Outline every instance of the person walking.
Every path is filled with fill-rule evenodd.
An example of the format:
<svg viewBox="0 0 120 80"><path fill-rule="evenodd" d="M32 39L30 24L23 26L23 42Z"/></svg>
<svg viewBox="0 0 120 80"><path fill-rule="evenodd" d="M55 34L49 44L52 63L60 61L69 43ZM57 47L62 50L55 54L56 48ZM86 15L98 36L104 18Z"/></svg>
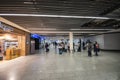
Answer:
<svg viewBox="0 0 120 80"><path fill-rule="evenodd" d="M85 50L85 44L84 40L82 44L83 50Z"/></svg>
<svg viewBox="0 0 120 80"><path fill-rule="evenodd" d="M64 53L65 49L65 43L63 42L61 42L62 50Z"/></svg>
<svg viewBox="0 0 120 80"><path fill-rule="evenodd" d="M57 47L57 42L56 41L54 42L55 48L56 50Z"/></svg>
<svg viewBox="0 0 120 80"><path fill-rule="evenodd" d="M99 43L98 45L97 41L95 41L94 46L94 51L96 56L98 56L99 48Z"/></svg>
<svg viewBox="0 0 120 80"><path fill-rule="evenodd" d="M47 42L45 45L46 52L49 52L49 47L48 49L49 46Z"/></svg>
<svg viewBox="0 0 120 80"><path fill-rule="evenodd" d="M62 43L59 43L58 47L59 51L59 54L62 55L63 51Z"/></svg>
<svg viewBox="0 0 120 80"><path fill-rule="evenodd" d="M78 43L78 48L77 52L81 52L81 45L79 41Z"/></svg>
<svg viewBox="0 0 120 80"><path fill-rule="evenodd" d="M70 54L70 44L71 43L67 42L67 49Z"/></svg>
<svg viewBox="0 0 120 80"><path fill-rule="evenodd" d="M92 43L89 41L87 44L88 52L88 56L91 57L92 57Z"/></svg>

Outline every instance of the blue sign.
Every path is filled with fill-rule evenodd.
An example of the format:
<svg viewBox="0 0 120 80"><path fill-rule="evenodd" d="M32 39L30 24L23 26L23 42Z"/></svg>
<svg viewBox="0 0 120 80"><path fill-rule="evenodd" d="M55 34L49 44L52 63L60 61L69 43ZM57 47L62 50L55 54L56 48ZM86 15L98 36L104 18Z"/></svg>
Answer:
<svg viewBox="0 0 120 80"><path fill-rule="evenodd" d="M31 34L31 38L32 38L36 39L34 38L44 40L45 38L46 37L36 34Z"/></svg>

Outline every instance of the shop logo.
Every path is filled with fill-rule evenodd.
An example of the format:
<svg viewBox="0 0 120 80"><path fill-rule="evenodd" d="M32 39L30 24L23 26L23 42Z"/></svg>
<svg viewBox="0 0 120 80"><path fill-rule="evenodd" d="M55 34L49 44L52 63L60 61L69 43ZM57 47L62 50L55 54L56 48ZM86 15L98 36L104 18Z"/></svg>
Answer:
<svg viewBox="0 0 120 80"><path fill-rule="evenodd" d="M12 32L14 29L11 27L5 24L0 23L0 28L5 31L8 32Z"/></svg>

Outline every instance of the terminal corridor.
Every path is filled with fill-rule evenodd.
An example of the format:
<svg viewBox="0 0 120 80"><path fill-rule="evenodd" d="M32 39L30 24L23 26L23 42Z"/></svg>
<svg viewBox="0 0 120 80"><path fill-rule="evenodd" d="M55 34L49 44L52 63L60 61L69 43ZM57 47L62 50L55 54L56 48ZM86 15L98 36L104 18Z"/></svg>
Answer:
<svg viewBox="0 0 120 80"><path fill-rule="evenodd" d="M54 50L53 50L48 53L40 52L42 51L37 51L36 54L27 56L20 57L9 61L2 61L0 64L0 80L120 80L120 53L118 52L113 52L101 51L99 54L99 56L94 56L94 52L92 57L88 57L86 51L79 52L73 53L75 54L63 53L62 55L58 55L60 54L54 52Z"/></svg>
<svg viewBox="0 0 120 80"><path fill-rule="evenodd" d="M0 80L120 80L120 0L0 0Z"/></svg>

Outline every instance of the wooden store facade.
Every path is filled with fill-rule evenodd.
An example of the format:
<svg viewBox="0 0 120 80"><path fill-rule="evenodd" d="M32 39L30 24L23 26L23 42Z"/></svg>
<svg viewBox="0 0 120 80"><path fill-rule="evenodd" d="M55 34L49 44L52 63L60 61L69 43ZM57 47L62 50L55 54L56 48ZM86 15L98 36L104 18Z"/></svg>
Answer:
<svg viewBox="0 0 120 80"><path fill-rule="evenodd" d="M9 60L22 56L28 55L30 52L30 33L28 31L22 30L18 28L14 27L14 24L12 27L11 25L4 22L0 21L0 60Z"/></svg>

